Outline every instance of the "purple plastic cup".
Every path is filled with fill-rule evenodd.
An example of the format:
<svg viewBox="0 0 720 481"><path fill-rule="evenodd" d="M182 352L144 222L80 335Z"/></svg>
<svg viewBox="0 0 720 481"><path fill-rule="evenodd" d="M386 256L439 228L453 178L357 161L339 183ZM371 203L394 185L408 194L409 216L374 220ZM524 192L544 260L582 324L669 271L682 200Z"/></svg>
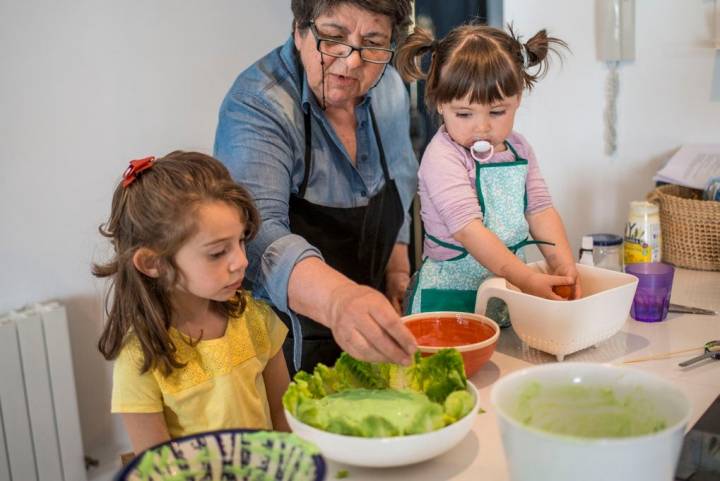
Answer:
<svg viewBox="0 0 720 481"><path fill-rule="evenodd" d="M674 272L674 266L658 262L644 263L629 264L625 268L626 273L636 276L640 280L631 307L631 317L639 321L648 322L659 322L666 318L670 301Z"/></svg>

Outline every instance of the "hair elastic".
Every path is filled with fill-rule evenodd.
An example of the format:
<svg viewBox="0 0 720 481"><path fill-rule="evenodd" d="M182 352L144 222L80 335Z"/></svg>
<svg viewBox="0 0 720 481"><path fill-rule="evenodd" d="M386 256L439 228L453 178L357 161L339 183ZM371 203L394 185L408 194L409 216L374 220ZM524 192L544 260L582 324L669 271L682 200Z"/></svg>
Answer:
<svg viewBox="0 0 720 481"><path fill-rule="evenodd" d="M128 167L125 171L123 175L123 180L122 185L125 189L134 181L136 180L140 173L152 167L155 160L155 156L151 156L141 159L131 160Z"/></svg>
<svg viewBox="0 0 720 481"><path fill-rule="evenodd" d="M524 44L520 43L520 53L522 61L522 65L523 69L527 69L529 66L529 57L528 53L527 48Z"/></svg>

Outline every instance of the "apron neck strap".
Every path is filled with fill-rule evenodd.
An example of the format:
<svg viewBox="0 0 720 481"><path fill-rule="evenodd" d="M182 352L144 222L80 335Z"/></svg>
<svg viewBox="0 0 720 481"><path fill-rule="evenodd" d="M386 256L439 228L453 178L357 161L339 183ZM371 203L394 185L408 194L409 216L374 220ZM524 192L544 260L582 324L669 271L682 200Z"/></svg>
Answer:
<svg viewBox="0 0 720 481"><path fill-rule="evenodd" d="M508 149L512 152L515 158L515 160L517 160L521 159L514 147L511 145L509 141L505 140L504 143Z"/></svg>

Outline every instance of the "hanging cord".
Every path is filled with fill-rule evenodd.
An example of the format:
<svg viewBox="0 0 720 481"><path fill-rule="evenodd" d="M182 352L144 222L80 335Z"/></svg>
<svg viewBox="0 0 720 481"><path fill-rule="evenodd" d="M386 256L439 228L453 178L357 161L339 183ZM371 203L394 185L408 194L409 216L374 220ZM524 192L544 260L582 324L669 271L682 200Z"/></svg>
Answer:
<svg viewBox="0 0 720 481"><path fill-rule="evenodd" d="M326 109L326 104L325 81L325 68L324 55L321 51L320 53L321 57L321 79L322 99L322 103L321 108L324 112Z"/></svg>
<svg viewBox="0 0 720 481"><path fill-rule="evenodd" d="M606 81L606 106L604 114L605 128L605 151L606 155L611 155L615 153L617 149L617 100L619 88L618 62L608 62L609 69Z"/></svg>

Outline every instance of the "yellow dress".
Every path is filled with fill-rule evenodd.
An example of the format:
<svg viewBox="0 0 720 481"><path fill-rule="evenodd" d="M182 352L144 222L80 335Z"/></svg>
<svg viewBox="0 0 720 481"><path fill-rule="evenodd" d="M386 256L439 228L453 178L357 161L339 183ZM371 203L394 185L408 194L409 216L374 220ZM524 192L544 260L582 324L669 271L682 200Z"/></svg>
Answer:
<svg viewBox="0 0 720 481"><path fill-rule="evenodd" d="M177 348L176 359L186 365L165 376L160 369L154 368L140 375L143 358L141 346L136 336L129 336L114 365L111 412L116 413L163 413L171 437L175 438L202 431L233 428L272 429L269 407L262 373L269 360L280 350L287 333L287 328L266 303L248 297L246 309L239 317L230 317L224 336L216 339L202 340L193 346L187 343L187 338L174 328L170 328L170 336Z"/></svg>

